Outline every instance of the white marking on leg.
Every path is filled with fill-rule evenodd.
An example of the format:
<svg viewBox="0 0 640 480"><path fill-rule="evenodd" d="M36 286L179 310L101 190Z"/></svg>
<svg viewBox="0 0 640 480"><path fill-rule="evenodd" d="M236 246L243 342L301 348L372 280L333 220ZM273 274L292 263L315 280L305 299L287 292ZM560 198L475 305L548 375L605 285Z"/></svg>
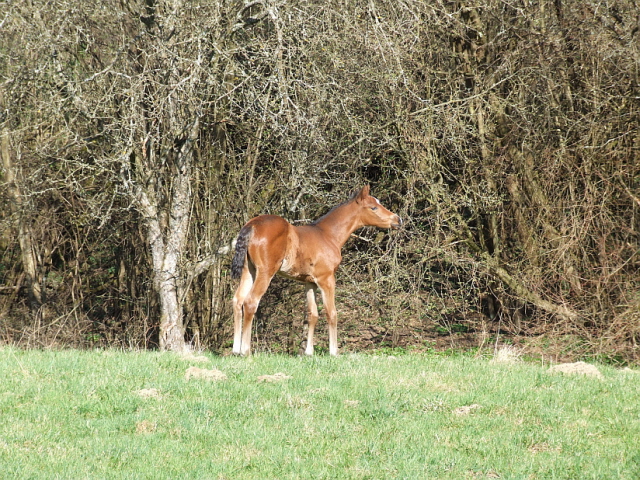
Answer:
<svg viewBox="0 0 640 480"><path fill-rule="evenodd" d="M245 265L241 277L240 283L234 295L233 301L234 327L233 354L240 355L241 353L242 338L243 308L244 302L253 285L254 278L251 269Z"/></svg>
<svg viewBox="0 0 640 480"><path fill-rule="evenodd" d="M314 354L314 333L318 318L318 313L315 295L315 285L311 284L307 284L307 291L308 317L308 334L307 343L305 351L305 355L310 356Z"/></svg>

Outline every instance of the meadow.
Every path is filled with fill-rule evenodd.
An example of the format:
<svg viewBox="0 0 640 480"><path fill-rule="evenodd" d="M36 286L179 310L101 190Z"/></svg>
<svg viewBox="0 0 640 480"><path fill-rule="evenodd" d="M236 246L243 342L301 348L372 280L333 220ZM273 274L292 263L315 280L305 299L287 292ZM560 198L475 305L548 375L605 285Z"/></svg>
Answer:
<svg viewBox="0 0 640 480"><path fill-rule="evenodd" d="M244 358L209 356L199 359L158 352L88 351L36 351L5 347L0 349L0 467L2 478L80 478L307 479L448 479L631 479L640 478L640 373L598 365L603 378L548 373L548 365L532 362L502 364L467 355L409 354L404 355L362 354L305 358L267 354ZM227 378L215 381L184 376L191 366L222 371ZM278 373L291 377L268 382L257 378Z"/></svg>

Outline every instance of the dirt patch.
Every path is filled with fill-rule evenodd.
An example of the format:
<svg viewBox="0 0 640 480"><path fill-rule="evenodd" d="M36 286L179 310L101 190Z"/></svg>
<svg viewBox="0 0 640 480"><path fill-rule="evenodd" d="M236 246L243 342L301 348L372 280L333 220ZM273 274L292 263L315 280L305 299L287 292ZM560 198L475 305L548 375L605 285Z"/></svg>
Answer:
<svg viewBox="0 0 640 480"><path fill-rule="evenodd" d="M161 398L161 395L158 389L154 388L149 388L151 389L142 389L136 392L136 394L142 398Z"/></svg>
<svg viewBox="0 0 640 480"><path fill-rule="evenodd" d="M187 369L185 375L186 380L190 380L191 378L202 379L212 381L226 380L227 378L226 374L217 369L202 369L198 367L192 366Z"/></svg>
<svg viewBox="0 0 640 480"><path fill-rule="evenodd" d="M257 379L258 382L278 382L294 378L292 377L280 372L273 375L267 375L259 376Z"/></svg>
<svg viewBox="0 0 640 480"><path fill-rule="evenodd" d="M481 406L477 404L473 404L468 406L462 406L457 408L452 412L459 416L468 415L474 410L480 408Z"/></svg>
<svg viewBox="0 0 640 480"><path fill-rule="evenodd" d="M142 420L144 421L137 422L136 425L136 433L139 434L147 434L152 433L156 430L157 426L155 422L152 422L148 420Z"/></svg>
<svg viewBox="0 0 640 480"><path fill-rule="evenodd" d="M183 359L191 362L198 363L205 363L210 361L211 360L207 357L203 355L195 355L191 352L187 352L182 355Z"/></svg>
<svg viewBox="0 0 640 480"><path fill-rule="evenodd" d="M554 373L558 372L568 374L579 374L596 377L597 378L603 378L601 372L593 365L585 363L580 361L581 362L570 363L566 363L553 366L548 369L548 373Z"/></svg>
<svg viewBox="0 0 640 480"><path fill-rule="evenodd" d="M532 454L536 454L546 452L561 452L561 448L556 446L557 447L552 447L552 446L545 442L540 443L532 444L528 449Z"/></svg>

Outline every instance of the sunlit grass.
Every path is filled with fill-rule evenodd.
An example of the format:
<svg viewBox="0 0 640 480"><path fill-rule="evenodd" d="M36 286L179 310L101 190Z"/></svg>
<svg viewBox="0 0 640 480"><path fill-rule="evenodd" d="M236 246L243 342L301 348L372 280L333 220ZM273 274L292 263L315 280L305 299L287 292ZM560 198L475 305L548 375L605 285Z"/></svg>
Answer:
<svg viewBox="0 0 640 480"><path fill-rule="evenodd" d="M27 351L0 348L0 472L8 478L216 478L241 479L288 478L577 478L638 478L640 474L640 401L640 375L600 366L604 379L547 373L544 367L526 363L502 364L464 356L440 357L413 354L397 356L353 355L305 358L258 354L252 358L212 357L199 368L217 368L227 375L226 381L185 380L185 370L196 363L168 353L96 351ZM277 382L257 382L258 376L282 372L293 378ZM151 396L140 396L141 389L156 389Z"/></svg>

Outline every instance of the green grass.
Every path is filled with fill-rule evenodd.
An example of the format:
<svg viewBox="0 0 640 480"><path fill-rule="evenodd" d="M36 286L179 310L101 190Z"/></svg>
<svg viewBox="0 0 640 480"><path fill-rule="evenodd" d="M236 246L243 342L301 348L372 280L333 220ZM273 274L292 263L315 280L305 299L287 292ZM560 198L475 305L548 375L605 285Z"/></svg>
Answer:
<svg viewBox="0 0 640 480"><path fill-rule="evenodd" d="M587 479L640 479L640 374L600 366L604 379L546 373L546 368L533 364L500 365L466 356L449 357L408 354L399 356L349 355L338 357L300 358L261 354L252 358L210 357L210 363L196 364L169 353L97 351L24 351L6 347L0 353L0 478L70 478L334 479L440 478ZM185 370L192 365L223 370L229 378L224 381L185 380ZM294 378L277 383L257 383L257 376L282 372ZM158 388L160 398L141 398L137 392L145 388ZM476 405L467 415L457 415L457 407Z"/></svg>

